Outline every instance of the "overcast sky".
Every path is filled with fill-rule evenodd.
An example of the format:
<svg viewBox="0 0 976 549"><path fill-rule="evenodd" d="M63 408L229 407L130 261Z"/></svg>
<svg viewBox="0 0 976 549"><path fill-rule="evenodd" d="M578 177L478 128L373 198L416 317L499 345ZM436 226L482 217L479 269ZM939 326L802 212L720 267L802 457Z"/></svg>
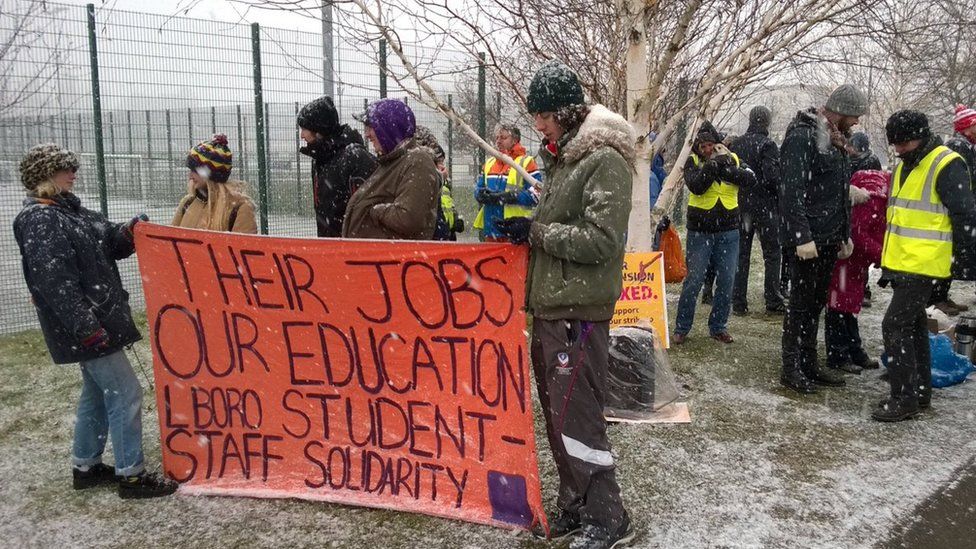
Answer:
<svg viewBox="0 0 976 549"><path fill-rule="evenodd" d="M268 26L317 32L321 32L321 21L279 10L263 10L253 9L246 11L247 6L222 0L56 0L63 3L81 5L94 3L100 19L110 15L111 9L167 15L175 15L187 17L230 22L241 22L242 15L246 23L257 22ZM189 7L189 12L183 13Z"/></svg>

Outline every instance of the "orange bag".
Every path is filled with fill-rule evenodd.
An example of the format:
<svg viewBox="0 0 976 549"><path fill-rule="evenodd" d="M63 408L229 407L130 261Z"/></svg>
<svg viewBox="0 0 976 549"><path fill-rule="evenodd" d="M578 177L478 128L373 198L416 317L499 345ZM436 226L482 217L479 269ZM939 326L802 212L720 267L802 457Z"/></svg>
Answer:
<svg viewBox="0 0 976 549"><path fill-rule="evenodd" d="M667 228L661 235L660 248L663 254L665 277L665 282L669 283L682 282L687 274L687 269L679 235L672 224L669 224Z"/></svg>

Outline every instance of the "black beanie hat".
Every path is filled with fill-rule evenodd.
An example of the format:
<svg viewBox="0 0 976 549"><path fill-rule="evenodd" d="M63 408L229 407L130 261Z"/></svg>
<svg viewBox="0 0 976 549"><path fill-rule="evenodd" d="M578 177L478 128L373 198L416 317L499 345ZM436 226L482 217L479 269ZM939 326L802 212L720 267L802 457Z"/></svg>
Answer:
<svg viewBox="0 0 976 549"><path fill-rule="evenodd" d="M723 141L722 136L714 126L707 120L703 121L697 132L695 142L696 145L703 142L720 143Z"/></svg>
<svg viewBox="0 0 976 549"><path fill-rule="evenodd" d="M584 94L577 75L567 66L557 61L553 60L546 63L537 71L530 84L527 100L528 113L533 114L544 112L556 112L562 108L574 105L583 105L585 101Z"/></svg>
<svg viewBox="0 0 976 549"><path fill-rule="evenodd" d="M772 113L770 109L761 105L759 105L752 108L749 113L749 122L750 126L756 126L765 129L769 128L771 121Z"/></svg>
<svg viewBox="0 0 976 549"><path fill-rule="evenodd" d="M333 136L339 133L339 119L337 110L331 97L323 96L310 102L304 106L298 114L297 123L299 127L310 130L324 136Z"/></svg>
<svg viewBox="0 0 976 549"><path fill-rule="evenodd" d="M930 138L931 134L927 117L922 112L911 110L901 110L891 115L886 124L886 133L889 144L898 144L908 142L913 140Z"/></svg>

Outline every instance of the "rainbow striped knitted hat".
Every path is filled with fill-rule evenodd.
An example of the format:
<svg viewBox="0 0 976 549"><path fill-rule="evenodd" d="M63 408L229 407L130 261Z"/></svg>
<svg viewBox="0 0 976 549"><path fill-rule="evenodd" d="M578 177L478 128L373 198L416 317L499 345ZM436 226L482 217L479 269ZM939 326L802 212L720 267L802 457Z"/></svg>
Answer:
<svg viewBox="0 0 976 549"><path fill-rule="evenodd" d="M213 182L227 182L232 168L232 154L228 146L227 136L223 134L215 134L211 140L202 142L193 147L188 154L186 164L189 169L198 171L209 172L200 174L205 175Z"/></svg>

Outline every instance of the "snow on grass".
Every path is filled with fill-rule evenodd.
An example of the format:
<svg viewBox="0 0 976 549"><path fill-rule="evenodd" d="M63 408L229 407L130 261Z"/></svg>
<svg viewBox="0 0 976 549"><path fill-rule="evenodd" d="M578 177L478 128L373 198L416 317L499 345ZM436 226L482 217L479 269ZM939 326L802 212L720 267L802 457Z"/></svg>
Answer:
<svg viewBox="0 0 976 549"><path fill-rule="evenodd" d="M802 398L778 386L782 317L756 313L729 321L736 342L726 346L707 338L708 306L699 306L690 340L670 353L677 379L690 403L691 426L615 425L610 428L623 496L639 533L638 547L872 547L909 520L917 503L951 481L955 471L976 453L976 423L972 409L976 387L970 383L934 392L933 410L914 421L887 426L869 420L870 409L887 391L876 370L847 378L849 386ZM71 491L69 466L73 413L81 385L77 367L52 367L37 331L0 338L0 537L10 547L305 547L547 547L527 534L426 516L305 501L178 495L159 500L121 501L111 488ZM862 313L861 331L872 356L880 353L880 325L889 292L877 289L874 307ZM155 399L147 392L144 417L147 459L151 469L159 466L159 443ZM541 424L536 425L545 500L552 514L556 479ZM761 310L761 269L755 269L750 298L753 310ZM952 292L957 301L973 293L972 284L955 284ZM136 348L148 367L148 347L144 341ZM669 286L669 299L675 302L681 285Z"/></svg>

